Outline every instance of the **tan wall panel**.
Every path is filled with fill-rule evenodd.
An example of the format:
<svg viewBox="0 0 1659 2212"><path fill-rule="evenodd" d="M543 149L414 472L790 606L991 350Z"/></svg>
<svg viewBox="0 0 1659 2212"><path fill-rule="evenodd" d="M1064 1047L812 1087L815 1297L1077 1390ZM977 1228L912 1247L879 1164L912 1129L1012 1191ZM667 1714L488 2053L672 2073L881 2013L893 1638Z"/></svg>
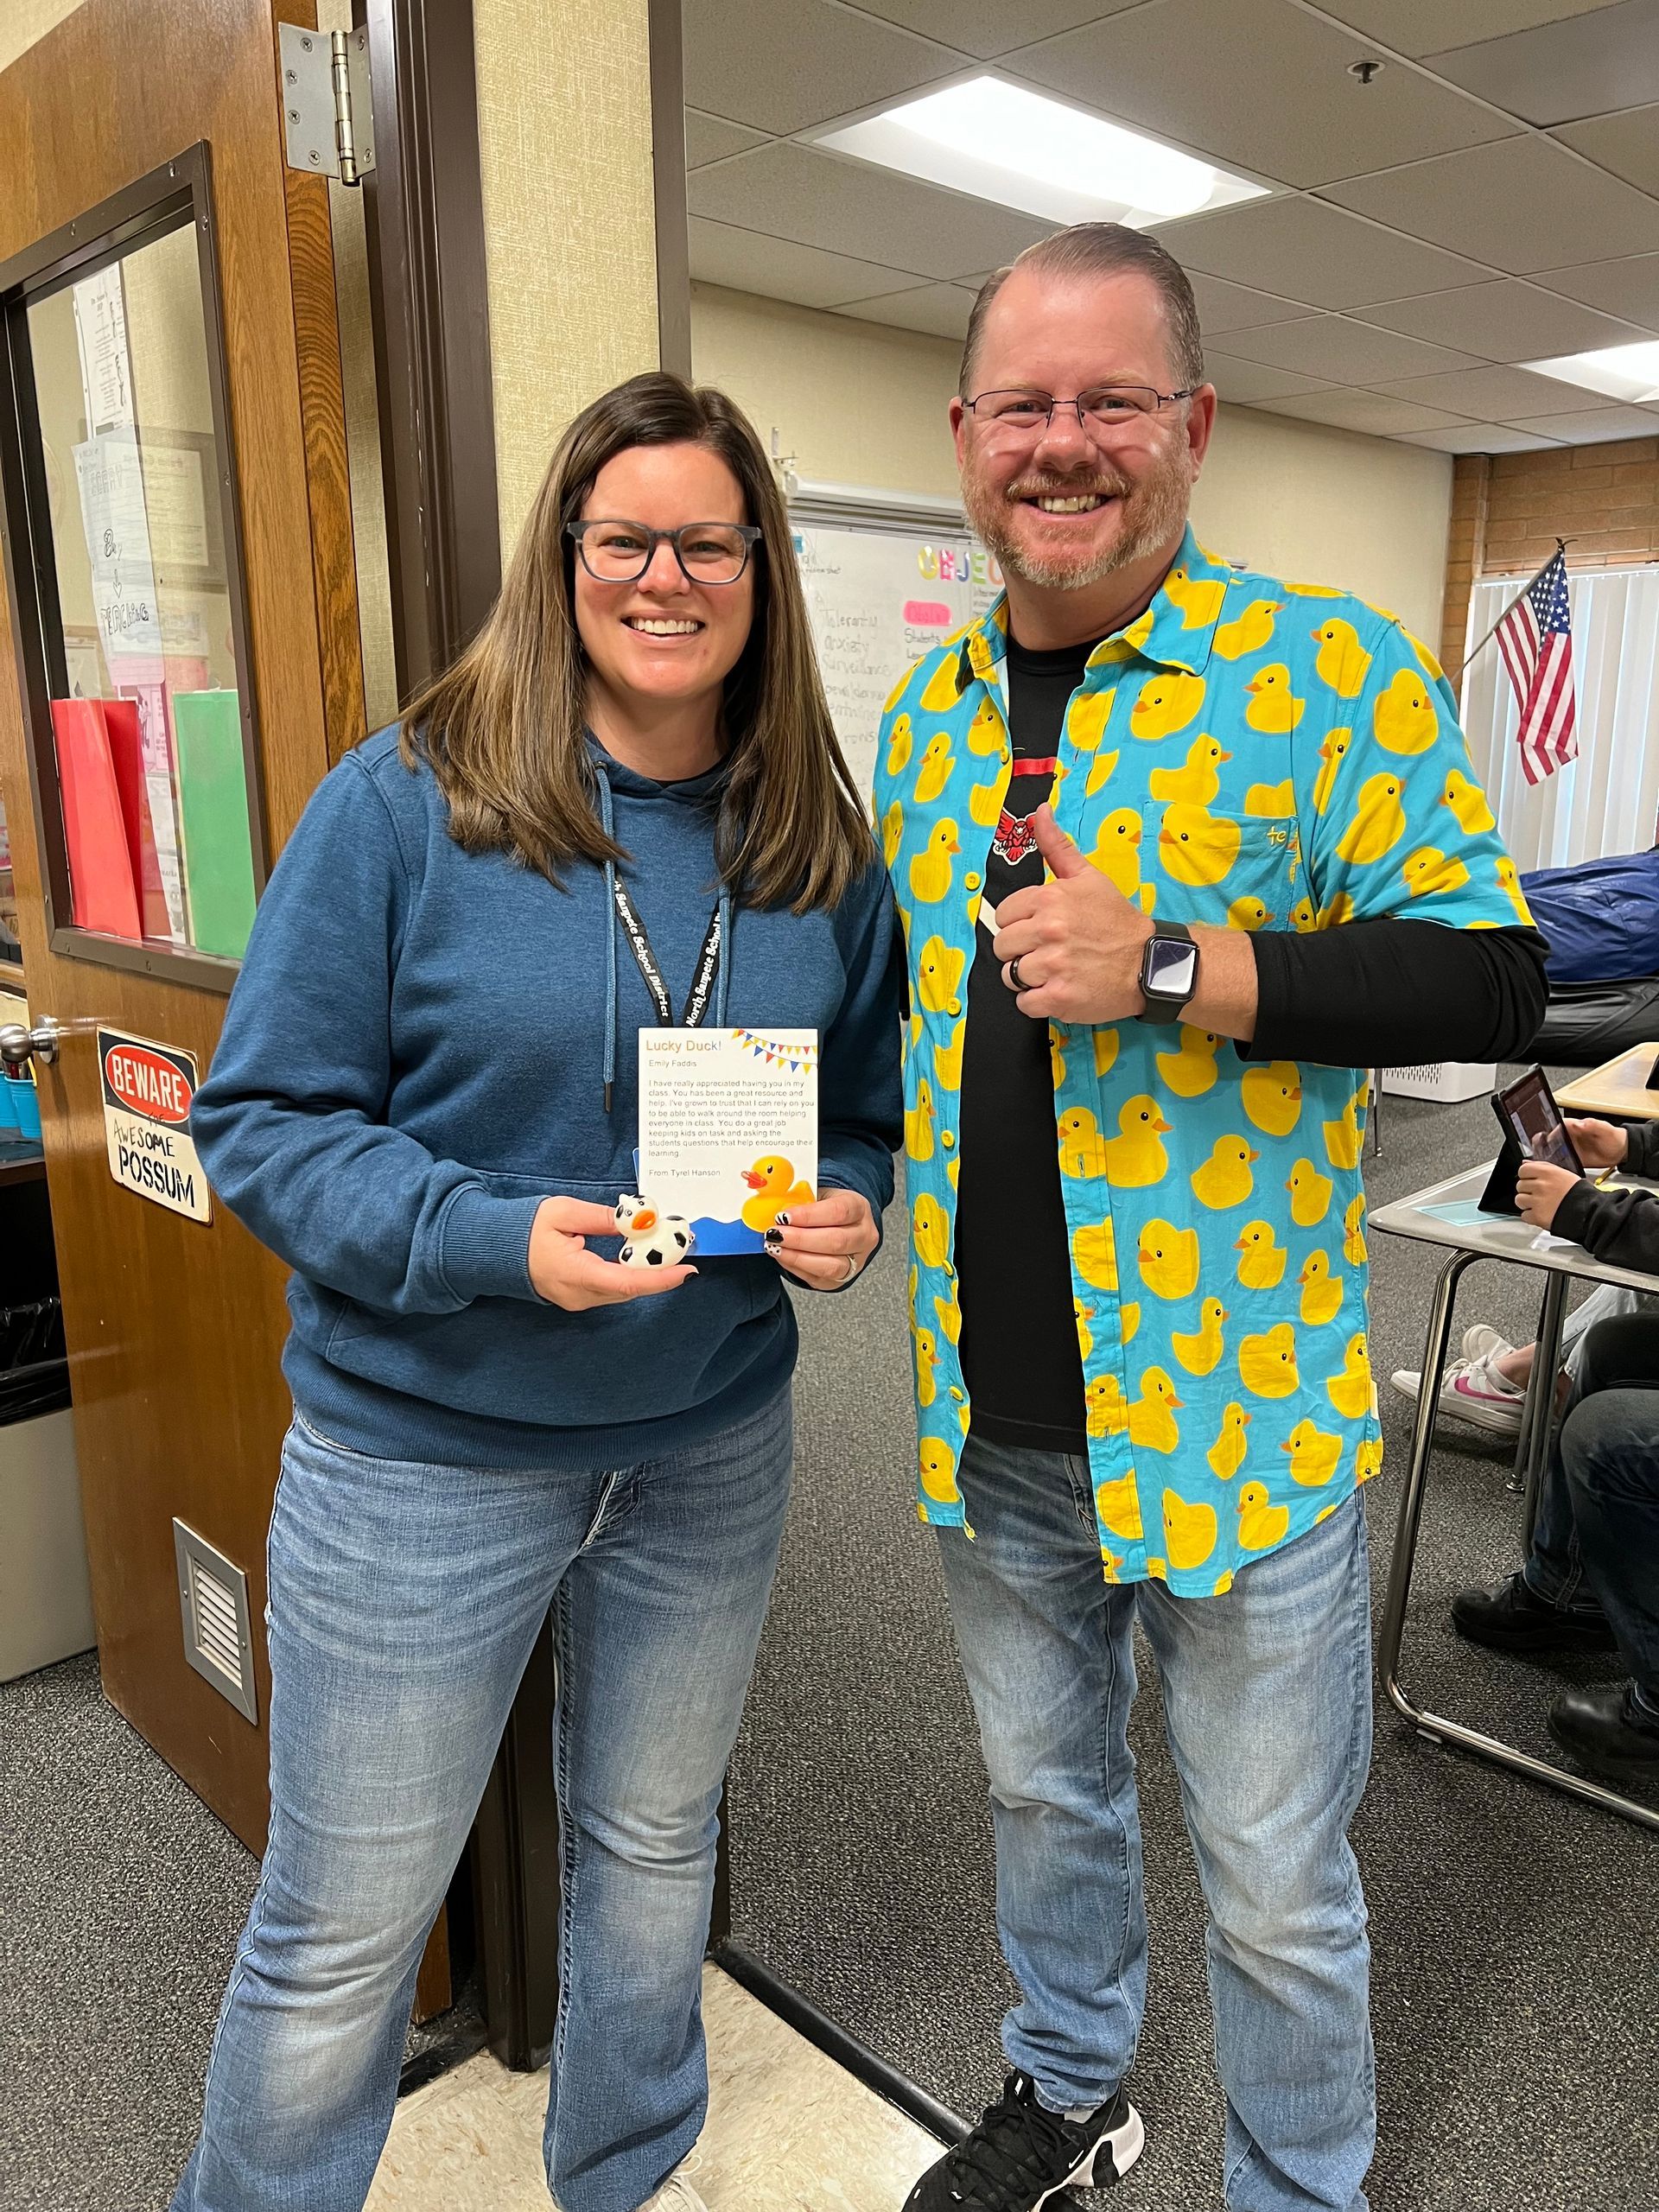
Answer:
<svg viewBox="0 0 1659 2212"><path fill-rule="evenodd" d="M0 0L0 72L74 11L82 0Z"/></svg>
<svg viewBox="0 0 1659 2212"><path fill-rule="evenodd" d="M474 0L474 30L500 521L504 552L511 548L557 438L575 411L605 389L658 363L646 0Z"/></svg>

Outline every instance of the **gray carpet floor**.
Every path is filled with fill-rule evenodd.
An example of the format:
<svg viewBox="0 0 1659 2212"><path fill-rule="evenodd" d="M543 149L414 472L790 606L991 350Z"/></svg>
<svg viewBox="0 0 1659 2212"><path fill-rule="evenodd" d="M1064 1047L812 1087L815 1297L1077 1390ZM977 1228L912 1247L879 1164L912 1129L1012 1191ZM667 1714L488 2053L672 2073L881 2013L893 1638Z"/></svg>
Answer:
<svg viewBox="0 0 1659 2212"><path fill-rule="evenodd" d="M732 1782L735 1935L815 2002L946 2102L971 2113L1001 2084L996 2022L1012 1992L995 1947L985 1789L929 1535L915 1520L899 1217L858 1300L804 1300L799 1465L785 1559ZM1357 1838L1372 1909L1382 2135L1371 2196L1381 2212L1659 2212L1658 1843L1629 1825L1421 1742L1384 1713ZM160 2212L189 2146L216 2005L255 1878L251 1857L102 1700L90 1657L0 1687L0 2206L11 2212ZM1148 2120L1149 2149L1122 2202L1197 2211L1217 2206L1221 2120L1202 1967L1200 1908L1149 1671L1136 1718L1154 1949L1153 1988L1134 2091ZM1407 1679L1428 1701L1548 1753L1541 1717L1554 1675L1465 1647L1444 1627L1450 1592L1514 1563L1519 1522L1503 1455L1476 1443L1437 1459L1407 1649ZM1368 1167L1374 1200L1404 1193L1490 1147L1490 1108L1437 1109L1389 1101L1384 1159ZM1375 1239L1374 1355L1380 1371L1417 1362L1435 1260L1426 1249ZM1530 1335L1533 1308L1518 1274L1493 1267L1468 1278L1459 1313ZM1379 1592L1390 1548L1408 1408L1383 1391L1391 1463L1369 1493Z"/></svg>

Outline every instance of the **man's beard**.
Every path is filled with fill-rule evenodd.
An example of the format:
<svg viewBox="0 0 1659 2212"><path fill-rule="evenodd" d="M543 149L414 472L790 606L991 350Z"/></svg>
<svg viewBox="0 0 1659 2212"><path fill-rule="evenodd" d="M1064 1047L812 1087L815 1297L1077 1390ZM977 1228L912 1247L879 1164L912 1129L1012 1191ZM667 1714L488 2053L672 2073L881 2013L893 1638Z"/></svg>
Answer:
<svg viewBox="0 0 1659 2212"><path fill-rule="evenodd" d="M976 467L963 472L963 499L973 531L1005 569L1033 585L1051 589L1081 589L1147 557L1179 537L1185 525L1192 480L1179 446L1152 473L1135 484L1106 467L1096 467L1067 478L1039 472L1021 476L1002 492L988 486ZM1014 535L1011 508L1037 496L1079 497L1093 493L1122 500L1119 533L1109 547L1096 551L1046 557L1035 555Z"/></svg>

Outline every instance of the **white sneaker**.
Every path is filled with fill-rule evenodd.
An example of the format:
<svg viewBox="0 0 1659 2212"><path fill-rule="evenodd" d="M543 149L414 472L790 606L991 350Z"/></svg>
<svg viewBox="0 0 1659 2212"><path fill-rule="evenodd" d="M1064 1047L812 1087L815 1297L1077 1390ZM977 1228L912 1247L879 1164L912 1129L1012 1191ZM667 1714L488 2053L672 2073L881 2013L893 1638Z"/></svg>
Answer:
<svg viewBox="0 0 1659 2212"><path fill-rule="evenodd" d="M1437 1408L1438 1416L1452 1418L1513 1439L1519 1436L1526 1392L1500 1374L1495 1362L1510 1348L1496 1332L1479 1324L1465 1335L1465 1356L1448 1364L1443 1375ZM1421 1370L1395 1370L1389 1380L1398 1393L1414 1402L1420 1397L1422 1378ZM1492 1339L1484 1348L1471 1353L1467 1348L1471 1338Z"/></svg>
<svg viewBox="0 0 1659 2212"><path fill-rule="evenodd" d="M1463 1357L1467 1359L1499 1356L1514 1349L1513 1344L1497 1330L1489 1325L1476 1323L1465 1330L1461 1347Z"/></svg>
<svg viewBox="0 0 1659 2212"><path fill-rule="evenodd" d="M706 2202L683 2176L677 2172L667 2180L640 2209L640 2212L710 2212Z"/></svg>

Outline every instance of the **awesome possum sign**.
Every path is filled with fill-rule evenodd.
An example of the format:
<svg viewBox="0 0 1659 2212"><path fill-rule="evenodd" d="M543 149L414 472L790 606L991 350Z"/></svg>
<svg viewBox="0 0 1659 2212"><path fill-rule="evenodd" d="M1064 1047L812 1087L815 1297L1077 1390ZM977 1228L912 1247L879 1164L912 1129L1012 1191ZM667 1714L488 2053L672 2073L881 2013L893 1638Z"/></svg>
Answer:
<svg viewBox="0 0 1659 2212"><path fill-rule="evenodd" d="M123 1188L187 1217L204 1224L211 1220L211 1194L188 1126L197 1082L195 1058L177 1049L99 1029L98 1036L108 1156L111 1176Z"/></svg>

